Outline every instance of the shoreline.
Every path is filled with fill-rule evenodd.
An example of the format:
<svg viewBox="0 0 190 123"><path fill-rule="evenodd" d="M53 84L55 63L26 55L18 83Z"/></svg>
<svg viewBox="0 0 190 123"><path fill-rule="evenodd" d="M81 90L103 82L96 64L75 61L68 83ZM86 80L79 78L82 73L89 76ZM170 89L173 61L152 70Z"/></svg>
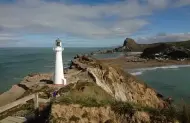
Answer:
<svg viewBox="0 0 190 123"><path fill-rule="evenodd" d="M128 61L131 59L128 57L120 57L118 58L101 59L98 59L108 65L112 65L120 67L124 69L125 70L143 69L154 68L156 67L159 68L170 66L190 66L190 60L179 61L175 60L169 60L161 61L155 60L139 61ZM140 57L135 57L138 58Z"/></svg>
<svg viewBox="0 0 190 123"><path fill-rule="evenodd" d="M129 69L125 71L135 76L137 76L143 74L143 72L148 71L150 71L160 69L172 69L185 68L190 67L190 64L186 65L185 64L183 65L177 65L173 64L175 65L170 65L155 67L149 67L141 68Z"/></svg>
<svg viewBox="0 0 190 123"><path fill-rule="evenodd" d="M160 62L156 60L149 60L145 62L138 62L126 61L129 60L129 57L125 57L123 56L121 57L111 58L99 59L97 59L101 61L105 64L116 66L118 66L124 69L124 71L129 73L133 75L130 71L131 70L137 70L136 72L138 72L138 68L139 69L147 69L152 70L150 69L166 68L166 70L168 66L189 66L190 68L190 60L182 61L170 60L162 62ZM0 106L4 106L3 105L11 102L17 99L21 96L23 95L23 94L26 90L19 86L19 84L23 84L29 88L34 84L41 84L43 83L28 82L25 80L30 79L27 77L31 75L28 75L22 79L20 83L12 85L12 87L8 90L0 94ZM45 79L46 78L51 77L49 76L53 73L46 72L48 73L38 73L37 77L38 76L39 76ZM138 73L137 74L141 74L142 73ZM27 82L22 82L25 81L26 81ZM66 68L68 68L67 66ZM134 71L133 73L135 73ZM66 75L67 77L67 74Z"/></svg>

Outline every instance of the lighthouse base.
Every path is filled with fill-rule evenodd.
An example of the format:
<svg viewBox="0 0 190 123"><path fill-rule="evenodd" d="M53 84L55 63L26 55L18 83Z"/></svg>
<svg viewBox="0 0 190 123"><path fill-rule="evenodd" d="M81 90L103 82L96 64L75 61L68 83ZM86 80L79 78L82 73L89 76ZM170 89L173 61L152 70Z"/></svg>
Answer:
<svg viewBox="0 0 190 123"><path fill-rule="evenodd" d="M62 83L58 82L60 83L53 83L56 85L66 85L67 83L67 81L64 77L61 82Z"/></svg>
<svg viewBox="0 0 190 123"><path fill-rule="evenodd" d="M66 79L64 78L61 80L63 81L63 85L66 85L67 83Z"/></svg>

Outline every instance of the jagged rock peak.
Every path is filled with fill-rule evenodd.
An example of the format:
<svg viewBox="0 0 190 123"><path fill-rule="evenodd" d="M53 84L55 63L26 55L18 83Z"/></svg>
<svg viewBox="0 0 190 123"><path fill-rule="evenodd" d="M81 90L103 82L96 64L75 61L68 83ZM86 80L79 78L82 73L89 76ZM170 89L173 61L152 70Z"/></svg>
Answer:
<svg viewBox="0 0 190 123"><path fill-rule="evenodd" d="M137 44L134 39L128 38L127 37L124 41L123 46L126 46L130 44Z"/></svg>

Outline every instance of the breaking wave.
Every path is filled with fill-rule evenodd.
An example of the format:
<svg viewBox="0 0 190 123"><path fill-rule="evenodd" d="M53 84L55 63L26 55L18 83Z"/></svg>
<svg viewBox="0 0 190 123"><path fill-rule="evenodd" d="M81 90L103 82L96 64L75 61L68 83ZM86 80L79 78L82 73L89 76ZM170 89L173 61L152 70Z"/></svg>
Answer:
<svg viewBox="0 0 190 123"><path fill-rule="evenodd" d="M130 73L130 74L135 76L140 75L143 73L141 72L132 72L134 73Z"/></svg>
<svg viewBox="0 0 190 123"><path fill-rule="evenodd" d="M143 72L152 70L163 69L169 69L178 70L178 68L190 67L190 65L172 65L168 66L164 66L158 67L144 68L134 69L128 72L131 74L136 76L144 74L143 73Z"/></svg>

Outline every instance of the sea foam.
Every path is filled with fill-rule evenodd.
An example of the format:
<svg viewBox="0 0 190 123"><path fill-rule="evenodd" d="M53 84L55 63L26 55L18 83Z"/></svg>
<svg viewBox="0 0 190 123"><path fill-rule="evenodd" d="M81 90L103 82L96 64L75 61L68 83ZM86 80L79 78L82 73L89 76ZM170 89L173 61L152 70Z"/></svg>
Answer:
<svg viewBox="0 0 190 123"><path fill-rule="evenodd" d="M135 76L140 75L143 73L141 72L132 72L134 73L130 73L130 74Z"/></svg>
<svg viewBox="0 0 190 123"><path fill-rule="evenodd" d="M130 71L128 71L129 73L135 76L141 75L144 73L142 72L148 71L160 69L170 69L177 70L179 68L190 67L190 65L170 65L168 66L162 66L158 67L144 68L134 69Z"/></svg>

